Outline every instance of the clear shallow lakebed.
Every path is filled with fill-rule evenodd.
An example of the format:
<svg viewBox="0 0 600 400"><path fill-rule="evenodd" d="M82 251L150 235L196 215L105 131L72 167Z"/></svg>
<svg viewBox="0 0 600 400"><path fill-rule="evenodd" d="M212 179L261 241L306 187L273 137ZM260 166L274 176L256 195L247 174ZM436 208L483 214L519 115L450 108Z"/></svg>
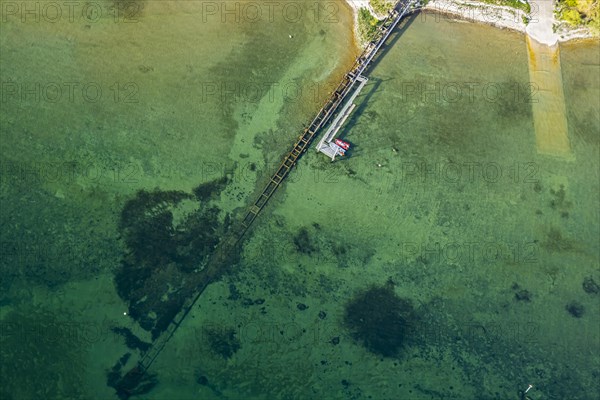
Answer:
<svg viewBox="0 0 600 400"><path fill-rule="evenodd" d="M154 365L160 383L145 398L170 399L309 399L419 399L442 398L511 399L532 383L531 398L590 399L598 392L599 294L582 288L586 277L600 283L598 247L599 56L597 42L562 43L560 53L572 159L562 159L538 154L531 107L537 89L529 79L526 43L522 35L481 25L418 15L406 21L373 69L343 136L355 146L349 157L331 164L322 154L308 152L248 235L232 272L206 290L194 311ZM2 55L1 174L2 398L113 398L115 392L106 385L106 372L128 349L113 327L127 327L146 342L151 337L127 316L128 303L118 295L114 280L124 263L138 262L167 274L204 262L192 237L205 223L217 238L226 233L227 218L236 218L358 54L352 40L351 11L340 3L318 15L305 3L301 19L275 10L273 20L234 22L206 12L200 2L143 1L133 24L106 15L94 20L28 23L9 18L0 35ZM363 289L388 283L415 308L403 345L393 358L371 354L343 325L345 304ZM207 328L234 329L237 343L229 357L215 352ZM141 191L161 194L153 207L130 219L122 212ZM149 211L163 217L162 202L177 196L184 200L168 206L171 219L145 221ZM152 287L168 297L175 291L158 281ZM195 188L228 175L231 179L220 186Z"/></svg>

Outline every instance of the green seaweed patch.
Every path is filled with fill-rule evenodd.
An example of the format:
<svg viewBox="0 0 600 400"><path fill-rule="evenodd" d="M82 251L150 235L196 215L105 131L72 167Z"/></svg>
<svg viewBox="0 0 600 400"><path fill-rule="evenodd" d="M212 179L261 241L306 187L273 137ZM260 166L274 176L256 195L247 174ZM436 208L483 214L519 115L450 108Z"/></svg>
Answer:
<svg viewBox="0 0 600 400"><path fill-rule="evenodd" d="M216 198L223 190L229 181L228 177L222 177L224 178L217 179L207 183L202 184L196 187L193 192L197 199L202 202L211 200Z"/></svg>
<svg viewBox="0 0 600 400"><path fill-rule="evenodd" d="M237 338L235 329L227 327L212 327L204 329L208 343L212 352L226 359L230 358L240 349L241 345L239 339Z"/></svg>
<svg viewBox="0 0 600 400"><path fill-rule="evenodd" d="M344 325L351 333L352 337L363 344L366 349L373 353L387 357L393 357L397 355L405 340L409 325L416 316L411 302L396 295L392 283L381 286L373 286L356 294L345 306Z"/></svg>
<svg viewBox="0 0 600 400"><path fill-rule="evenodd" d="M600 294L600 287L591 276L587 276L589 277L585 277L582 283L582 287L585 292L589 294Z"/></svg>
<svg viewBox="0 0 600 400"><path fill-rule="evenodd" d="M115 365L107 373L107 386L114 388L118 397L121 399L126 400L133 396L149 393L158 383L157 375L148 372L144 372L137 368L132 369L123 375L122 370L126 365L130 357L130 353L127 353L119 359Z"/></svg>
<svg viewBox="0 0 600 400"><path fill-rule="evenodd" d="M302 227L293 238L293 242L295 247L298 252L309 255L313 253L316 249L314 245L313 246L313 241L306 227Z"/></svg>
<svg viewBox="0 0 600 400"><path fill-rule="evenodd" d="M122 336L125 340L127 347L133 350L140 350L143 352L147 351L150 347L150 343L144 342L131 332L131 330L127 328L118 327L114 327L110 329L115 333Z"/></svg>
<svg viewBox="0 0 600 400"><path fill-rule="evenodd" d="M566 192L564 187L561 183L558 190L550 189L550 193L553 197L549 204L550 208L557 210L562 211L572 208L572 202L566 199Z"/></svg>
<svg viewBox="0 0 600 400"><path fill-rule="evenodd" d="M146 217L159 214L165 210L171 205L175 205L185 199L191 198L191 195L182 191L161 191L157 189L151 192L144 190L138 191L135 197L126 202L121 212L119 227L122 231L136 224L143 221Z"/></svg>
<svg viewBox="0 0 600 400"><path fill-rule="evenodd" d="M192 295L194 290L193 280L202 269L227 229L226 223L221 223L219 217L221 210L207 201L199 203L196 195L180 191L162 191L157 189L151 192L143 190L138 193L124 205L119 224L119 229L126 248L121 264L115 275L115 282L119 296L129 303L129 315L144 329L152 332L153 339L166 329L171 321L181 309L186 299ZM215 198L225 188L226 180L221 178L202 190L204 199Z"/></svg>
<svg viewBox="0 0 600 400"><path fill-rule="evenodd" d="M569 239L565 238L559 229L555 227L551 227L547 234L546 241L542 244L545 248L552 252L561 252L573 250L573 242Z"/></svg>

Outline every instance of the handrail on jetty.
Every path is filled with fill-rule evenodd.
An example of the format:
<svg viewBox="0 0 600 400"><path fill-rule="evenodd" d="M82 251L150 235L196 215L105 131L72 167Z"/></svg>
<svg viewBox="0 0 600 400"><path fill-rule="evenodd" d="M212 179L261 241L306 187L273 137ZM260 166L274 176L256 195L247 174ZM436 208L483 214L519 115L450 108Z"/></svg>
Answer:
<svg viewBox="0 0 600 400"><path fill-rule="evenodd" d="M206 267L200 273L200 277L191 280L196 290L195 295L186 300L180 311L163 332L152 343L150 347L143 355L140 361L116 384L117 394L122 398L127 398L136 393L136 389L141 383L146 373L194 305L206 287L222 273L223 267L250 226L284 180L301 155L305 152L320 130L327 125L338 108L353 90L353 85L359 80L362 84L365 78L363 74L393 30L404 16L417 4L420 0L399 0L388 14L379 27L378 39L368 44L363 52L356 60L350 71L348 72L309 125L295 143L292 149L286 156L257 199L250 207L239 227L218 244Z"/></svg>

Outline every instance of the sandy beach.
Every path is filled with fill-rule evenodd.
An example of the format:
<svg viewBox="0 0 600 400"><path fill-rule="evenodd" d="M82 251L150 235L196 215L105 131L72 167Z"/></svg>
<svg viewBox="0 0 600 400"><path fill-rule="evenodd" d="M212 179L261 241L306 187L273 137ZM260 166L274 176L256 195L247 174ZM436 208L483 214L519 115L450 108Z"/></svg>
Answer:
<svg viewBox="0 0 600 400"><path fill-rule="evenodd" d="M374 15L376 14L372 8L370 4L369 0L346 0L348 4L352 7L355 12L356 14L360 8L368 8L370 12Z"/></svg>

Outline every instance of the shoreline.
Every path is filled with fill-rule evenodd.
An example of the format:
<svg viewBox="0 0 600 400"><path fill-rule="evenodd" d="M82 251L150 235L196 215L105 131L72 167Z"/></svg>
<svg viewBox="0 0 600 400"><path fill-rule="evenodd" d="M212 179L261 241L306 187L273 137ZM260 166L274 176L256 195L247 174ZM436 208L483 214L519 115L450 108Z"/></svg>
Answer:
<svg viewBox="0 0 600 400"><path fill-rule="evenodd" d="M375 15L370 4L369 0L343 0L352 10L353 16L353 35L354 41L359 49L363 49L366 44L362 39L359 33L358 28L359 24L358 19L358 13L361 8L368 8L373 16Z"/></svg>
<svg viewBox="0 0 600 400"><path fill-rule="evenodd" d="M551 46L560 43L577 40L598 39L598 35L593 34L589 29L584 27L576 28L569 27L564 23L556 21L552 16L540 16L542 19L533 19L526 24L529 15L522 10L510 7L468 0L431 0L419 10L435 15L436 20L442 16L458 20L486 24L502 29L509 29L529 36L541 43ZM356 42L362 46L363 42L358 32L358 12L360 8L367 7L376 18L381 19L378 15L373 12L368 0L344 0L352 8L354 16L354 33ZM556 22L559 27L555 34L552 27Z"/></svg>

